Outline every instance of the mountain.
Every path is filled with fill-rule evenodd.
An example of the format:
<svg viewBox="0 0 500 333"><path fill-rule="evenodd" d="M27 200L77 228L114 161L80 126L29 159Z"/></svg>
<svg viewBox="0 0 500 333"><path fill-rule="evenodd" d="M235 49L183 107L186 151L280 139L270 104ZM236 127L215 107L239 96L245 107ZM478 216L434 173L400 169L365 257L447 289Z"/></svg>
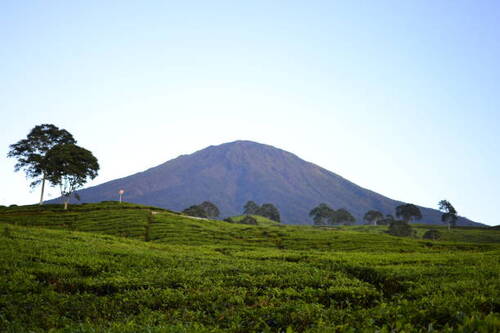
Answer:
<svg viewBox="0 0 500 333"><path fill-rule="evenodd" d="M329 171L314 164L303 160L291 153L271 146L248 141L237 141L216 146L211 146L189 155L183 155L140 173L111 181L79 191L82 202L96 202L117 199L119 189L125 189L124 201L161 207L179 211L191 205L200 203L206 200L213 202L219 207L222 216L241 215L245 202L252 200L258 203L273 203L279 208L283 222L291 224L310 224L311 220L308 214L311 209L320 203L325 202L335 209L343 207L349 210L360 222L365 212L371 209L375 209L387 214L394 214L394 208L401 203L359 186ZM422 222L433 224L441 224L439 211L421 207L423 217ZM459 218L459 225L479 225L464 218Z"/></svg>

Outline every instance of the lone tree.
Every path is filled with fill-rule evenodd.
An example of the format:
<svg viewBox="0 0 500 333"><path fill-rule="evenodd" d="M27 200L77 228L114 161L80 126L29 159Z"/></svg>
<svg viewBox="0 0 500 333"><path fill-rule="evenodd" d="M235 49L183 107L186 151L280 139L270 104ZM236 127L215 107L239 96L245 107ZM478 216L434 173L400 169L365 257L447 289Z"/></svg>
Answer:
<svg viewBox="0 0 500 333"><path fill-rule="evenodd" d="M183 213L190 216L204 218L214 218L218 217L220 213L218 207L214 204L213 203L208 201L204 201L204 202L198 205L193 205L183 210Z"/></svg>
<svg viewBox="0 0 500 333"><path fill-rule="evenodd" d="M384 215L380 212L376 210L368 210L370 211L366 212L363 218L367 223L367 224L371 224L376 226L378 222L384 218Z"/></svg>
<svg viewBox="0 0 500 333"><path fill-rule="evenodd" d="M248 201L244 206L244 214L249 215L257 215L260 208L254 201Z"/></svg>
<svg viewBox="0 0 500 333"><path fill-rule="evenodd" d="M439 207L439 208L443 213L441 217L442 222L448 224L448 229L450 232L452 224L454 227L458 218L457 213L457 212L450 202L446 200L442 200L438 203Z"/></svg>
<svg viewBox="0 0 500 333"><path fill-rule="evenodd" d="M273 204L269 203L266 203L262 205L258 211L257 215L258 215L269 218L270 219L277 222L280 222L280 215L279 211Z"/></svg>
<svg viewBox="0 0 500 333"><path fill-rule="evenodd" d="M89 179L93 179L98 175L99 165L97 160L91 152L74 144L61 144L55 146L47 152L45 161L46 163L45 176L50 183L55 186L58 185L61 191L61 195L64 199L64 209L67 210L69 200L72 194L86 183ZM80 198L75 194L78 200Z"/></svg>
<svg viewBox="0 0 500 333"><path fill-rule="evenodd" d="M413 204L404 204L396 207L396 217L399 218L408 223L412 221L413 220L421 220L422 216L422 215L419 208Z"/></svg>
<svg viewBox="0 0 500 333"><path fill-rule="evenodd" d="M205 201L198 206L205 211L206 215L206 217L211 218L215 218L219 216L220 214L220 212L217 206L211 202L207 201Z"/></svg>
<svg viewBox="0 0 500 333"><path fill-rule="evenodd" d="M51 124L43 124L34 127L28 134L26 139L23 139L14 144L10 145L10 149L7 156L11 158L16 158L15 171L23 170L28 178L34 179L29 186L33 188L41 183L41 188L40 205L42 205L49 162L46 155L54 146L62 144L76 144L76 141L70 133Z"/></svg>
<svg viewBox="0 0 500 333"><path fill-rule="evenodd" d="M350 225L355 224L356 220L352 214L346 209L342 208L341 208L337 210L336 210L331 218L331 224L339 224Z"/></svg>
<svg viewBox="0 0 500 333"><path fill-rule="evenodd" d="M204 209L198 205L193 205L183 210L182 213L194 217L204 218L208 218L208 217Z"/></svg>
<svg viewBox="0 0 500 333"><path fill-rule="evenodd" d="M324 203L320 203L317 207L313 208L309 213L309 216L312 217L315 225L323 225L327 224L334 213L335 212L331 207Z"/></svg>

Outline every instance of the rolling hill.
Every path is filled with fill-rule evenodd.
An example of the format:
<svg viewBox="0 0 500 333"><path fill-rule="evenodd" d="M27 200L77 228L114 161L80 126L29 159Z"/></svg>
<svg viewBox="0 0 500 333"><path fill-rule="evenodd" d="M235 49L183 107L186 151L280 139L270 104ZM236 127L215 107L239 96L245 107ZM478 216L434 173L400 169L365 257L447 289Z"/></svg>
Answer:
<svg viewBox="0 0 500 333"><path fill-rule="evenodd" d="M486 228L457 227L450 232L444 226L437 226L444 238L439 241L422 240L420 234L430 226L419 225L417 238L400 238L386 234L387 226L318 227L287 225L265 221L257 226L189 217L155 207L123 203L108 202L95 204L72 205L67 212L59 205L0 207L0 332L130 332L234 332L351 332L355 331L406 332L495 332L499 326L499 231Z"/></svg>
<svg viewBox="0 0 500 333"><path fill-rule="evenodd" d="M81 190L79 194L83 202L97 202L116 199L118 189L125 189L125 201L166 208L179 211L191 205L208 200L216 204L219 208L223 217L241 214L246 201L252 200L260 204L268 202L276 205L279 209L284 223L293 224L310 224L309 211L320 203L325 202L335 209L345 208L352 212L359 222L366 211L375 209L387 214L393 214L395 207L402 203L359 186L336 174L309 162L303 160L291 153L271 146L249 141L237 141L216 146L211 146L189 155L183 155L140 173L107 182L100 185ZM441 224L439 211L422 207L423 223ZM477 225L476 223L460 217L458 225Z"/></svg>

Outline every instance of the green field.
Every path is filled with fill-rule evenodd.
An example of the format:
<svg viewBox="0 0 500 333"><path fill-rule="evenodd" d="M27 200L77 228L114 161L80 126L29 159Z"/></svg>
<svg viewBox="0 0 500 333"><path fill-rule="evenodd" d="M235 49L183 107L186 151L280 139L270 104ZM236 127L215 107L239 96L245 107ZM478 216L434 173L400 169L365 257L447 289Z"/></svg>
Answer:
<svg viewBox="0 0 500 333"><path fill-rule="evenodd" d="M259 221L258 226L193 218L158 208L110 202L72 206L66 212L58 205L0 208L0 332L193 332L374 332L430 332L437 331L470 332L494 332L500 330L500 230L476 228L457 228L449 232L443 227L437 226L444 237L440 242L418 239L430 226L416 225L417 238L400 238L387 235L385 226L320 227L284 225Z"/></svg>

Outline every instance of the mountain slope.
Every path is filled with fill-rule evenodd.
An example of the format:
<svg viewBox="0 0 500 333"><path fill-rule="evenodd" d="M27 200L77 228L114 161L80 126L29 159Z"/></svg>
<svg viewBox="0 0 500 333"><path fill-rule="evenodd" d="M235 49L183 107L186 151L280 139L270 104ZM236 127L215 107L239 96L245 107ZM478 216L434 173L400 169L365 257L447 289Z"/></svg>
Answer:
<svg viewBox="0 0 500 333"><path fill-rule="evenodd" d="M95 202L116 199L117 191L122 188L126 190L125 201L179 210L206 200L212 201L220 208L222 217L241 214L243 205L250 199L260 204L268 202L275 204L280 210L283 223L302 224L311 223L307 213L319 203L324 202L336 209L343 207L348 209L360 221L367 210L374 209L393 214L395 207L401 203L361 187L331 172L312 163L304 161L295 155L274 147L249 141L237 141L216 146L211 146L189 155L184 155L142 172L79 191L83 202ZM434 224L441 224L439 211L422 207L423 222ZM469 220L460 218L459 225L474 224Z"/></svg>

